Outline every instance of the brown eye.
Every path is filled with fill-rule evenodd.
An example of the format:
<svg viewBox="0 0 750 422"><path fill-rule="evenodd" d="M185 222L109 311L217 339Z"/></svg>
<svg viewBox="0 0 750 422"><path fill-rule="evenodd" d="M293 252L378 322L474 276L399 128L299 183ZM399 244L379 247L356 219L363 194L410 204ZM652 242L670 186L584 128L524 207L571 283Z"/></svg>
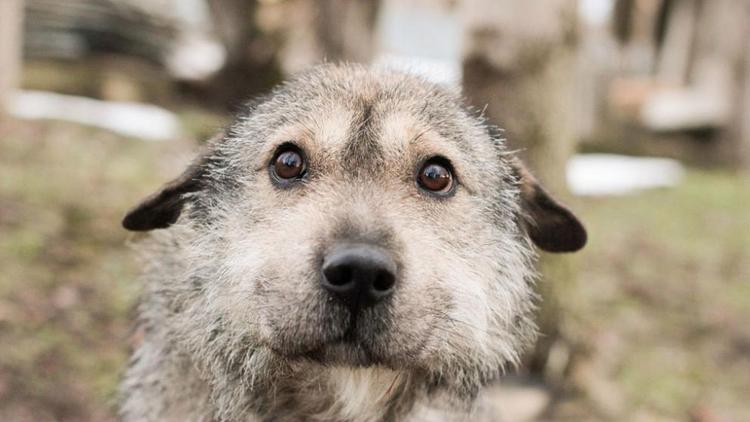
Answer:
<svg viewBox="0 0 750 422"><path fill-rule="evenodd" d="M418 184L424 189L431 192L440 193L449 193L454 184L453 175L449 164L439 161L433 159L426 162L418 173Z"/></svg>
<svg viewBox="0 0 750 422"><path fill-rule="evenodd" d="M286 179L286 180L299 178L303 176L305 171L305 161L300 151L295 148L284 150L277 154L272 164L272 172L280 179Z"/></svg>

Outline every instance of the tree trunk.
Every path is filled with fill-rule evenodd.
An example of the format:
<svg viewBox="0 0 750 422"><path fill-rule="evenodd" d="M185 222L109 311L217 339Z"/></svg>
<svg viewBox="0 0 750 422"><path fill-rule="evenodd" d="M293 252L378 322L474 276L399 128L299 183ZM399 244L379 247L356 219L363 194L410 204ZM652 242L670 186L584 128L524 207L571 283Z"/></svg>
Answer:
<svg viewBox="0 0 750 422"><path fill-rule="evenodd" d="M689 80L690 88L698 92L708 93L720 99L726 110L726 115L717 138L717 148L720 161L736 168L748 161L743 152L743 135L742 126L747 124L749 108L743 97L747 74L745 70L748 42L750 31L748 24L750 17L750 0L701 0L700 5L700 16L698 21L695 45L695 55Z"/></svg>
<svg viewBox="0 0 750 422"><path fill-rule="evenodd" d="M573 123L575 108L574 98L575 56L577 40L576 19L576 2L572 0L530 0L522 2L511 0L471 0L466 2L467 42L463 65L463 92L478 109L484 109L489 122L503 128L510 148L517 151L540 180L554 191L565 196L565 164L577 146ZM548 366L549 350L565 336L561 331L561 319L556 292L574 288L575 275L569 259L544 255L541 260L541 267L544 278L539 284L539 291L543 298L539 319L542 334L536 350L529 359L529 369L550 376L560 375L564 368Z"/></svg>
<svg viewBox="0 0 750 422"><path fill-rule="evenodd" d="M620 60L622 71L643 76L651 75L655 67L657 40L656 34L663 0L616 0L614 11L614 32L622 47Z"/></svg>
<svg viewBox="0 0 750 422"><path fill-rule="evenodd" d="M733 118L728 131L728 153L735 157L736 163L746 175L750 175L750 26L744 24L744 34L740 27L740 35L744 40L738 50L739 56L736 62L736 83ZM747 23L750 18L750 1L745 0L743 9L739 10L741 22Z"/></svg>
<svg viewBox="0 0 750 422"><path fill-rule="evenodd" d="M209 98L229 108L235 108L243 101L253 96L267 91L283 79L276 52L276 46L271 38L260 29L255 19L259 8L258 0L208 0L215 30L227 52L226 64L222 70L216 74L201 94L205 98Z"/></svg>
<svg viewBox="0 0 750 422"><path fill-rule="evenodd" d="M284 72L294 74L311 66L325 61L332 62L344 61L366 63L371 60L375 50L374 35L376 20L381 0L294 0L281 5L287 18L281 28L285 41L280 54Z"/></svg>

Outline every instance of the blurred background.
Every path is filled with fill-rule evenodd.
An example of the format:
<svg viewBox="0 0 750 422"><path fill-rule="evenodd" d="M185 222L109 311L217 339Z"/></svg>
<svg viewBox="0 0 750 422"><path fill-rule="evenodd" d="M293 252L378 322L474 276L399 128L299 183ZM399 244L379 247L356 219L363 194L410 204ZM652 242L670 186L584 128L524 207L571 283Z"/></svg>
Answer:
<svg viewBox="0 0 750 422"><path fill-rule="evenodd" d="M133 306L139 293L138 266L119 222L125 210L180 171L200 143L222 127L244 99L266 92L285 78L322 61L351 61L406 70L462 90L469 104L505 131L506 137L548 187L571 204L588 226L591 241L582 253L565 257L541 255L539 291L545 301L538 314L543 337L521 366L491 390L506 420L750 421L750 39L750 0L0 0L0 421L113 421L117 386L128 353Z"/></svg>

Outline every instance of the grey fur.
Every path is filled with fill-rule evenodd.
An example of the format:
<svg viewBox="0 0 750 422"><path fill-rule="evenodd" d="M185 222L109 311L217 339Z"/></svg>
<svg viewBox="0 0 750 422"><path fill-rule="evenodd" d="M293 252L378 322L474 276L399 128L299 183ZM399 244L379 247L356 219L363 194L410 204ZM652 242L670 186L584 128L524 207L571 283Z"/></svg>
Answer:
<svg viewBox="0 0 750 422"><path fill-rule="evenodd" d="M240 115L224 135L211 142L187 173L170 187L132 211L124 223L137 231L163 227L139 245L145 261L145 288L137 325L144 338L133 355L122 385L121 418L126 421L464 420L477 416L477 397L482 386L498 378L508 365L517 365L521 351L535 339L532 249L527 233L520 186L523 181L501 139L493 139L484 123L461 105L460 97L414 76L350 65L323 65L279 87L270 96ZM325 295L318 285L320 258L337 241L354 240L376 243L395 254L402 276L391 302L368 309L357 318L357 340L349 345L336 342L348 328L348 310ZM269 179L268 165L277 146L291 140L306 150L310 174L303 184L282 190ZM460 184L452 198L436 198L421 192L414 180L418 163L437 153L452 161Z"/></svg>

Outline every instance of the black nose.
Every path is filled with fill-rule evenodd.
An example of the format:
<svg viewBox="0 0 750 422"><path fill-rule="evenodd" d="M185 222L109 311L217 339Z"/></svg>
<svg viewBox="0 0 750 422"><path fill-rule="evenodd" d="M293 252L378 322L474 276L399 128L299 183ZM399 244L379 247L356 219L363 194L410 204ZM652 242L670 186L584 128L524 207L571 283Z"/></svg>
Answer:
<svg viewBox="0 0 750 422"><path fill-rule="evenodd" d="M347 244L338 246L328 253L324 260L322 268L323 277L321 282L323 287L344 302L352 310L373 305L392 294L396 281L396 264L390 255L383 249L374 245L360 244Z"/></svg>

